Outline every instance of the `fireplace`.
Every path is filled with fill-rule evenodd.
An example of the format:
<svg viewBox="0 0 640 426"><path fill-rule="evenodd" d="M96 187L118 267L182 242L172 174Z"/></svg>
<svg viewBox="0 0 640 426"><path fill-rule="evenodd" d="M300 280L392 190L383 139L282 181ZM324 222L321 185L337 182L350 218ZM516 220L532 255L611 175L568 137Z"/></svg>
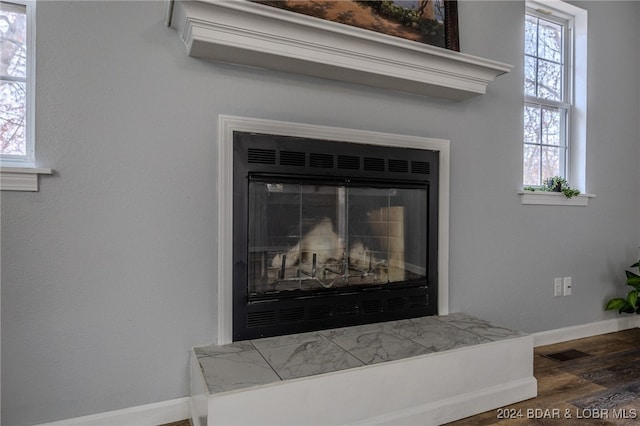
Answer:
<svg viewBox="0 0 640 426"><path fill-rule="evenodd" d="M233 135L233 341L436 314L438 310L438 249L439 151L237 131Z"/></svg>

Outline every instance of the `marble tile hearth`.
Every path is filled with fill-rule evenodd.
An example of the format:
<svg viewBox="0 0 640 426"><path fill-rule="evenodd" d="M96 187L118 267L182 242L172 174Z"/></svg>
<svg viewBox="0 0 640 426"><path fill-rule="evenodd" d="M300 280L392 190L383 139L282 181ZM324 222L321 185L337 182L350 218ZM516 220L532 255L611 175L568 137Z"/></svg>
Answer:
<svg viewBox="0 0 640 426"><path fill-rule="evenodd" d="M191 366L192 420L195 426L228 424L439 424L536 396L536 382L533 376L533 341L532 336L462 313L418 318L238 342L222 346L213 345L193 348Z"/></svg>
<svg viewBox="0 0 640 426"><path fill-rule="evenodd" d="M222 346L207 346L194 348L210 393L216 393L358 367L438 352L525 335L520 332L501 327L463 313L437 317L426 317L313 332L238 342Z"/></svg>

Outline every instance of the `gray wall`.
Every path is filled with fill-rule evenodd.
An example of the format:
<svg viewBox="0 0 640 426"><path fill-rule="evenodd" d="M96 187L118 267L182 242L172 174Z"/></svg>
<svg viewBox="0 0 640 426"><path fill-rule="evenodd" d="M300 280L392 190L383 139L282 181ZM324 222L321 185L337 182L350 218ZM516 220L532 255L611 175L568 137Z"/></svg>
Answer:
<svg viewBox="0 0 640 426"><path fill-rule="evenodd" d="M189 58L175 31L162 26L164 4L160 2L38 2L37 152L40 165L55 169L55 176L42 178L40 193L2 193L2 424L8 426L62 419L186 396L188 392L188 349L213 340L215 321L215 269L216 247L215 140L218 113L451 139L451 311L465 311L530 333L617 317L601 310L605 299L623 291L623 270L638 254L639 171L640 61L638 50L640 2L583 2L590 14L588 190L598 195L587 207L522 206L519 201L521 144L523 2L460 2L461 47L464 52L516 65L512 73L498 78L484 96L457 103L255 69L242 68ZM574 296L553 299L553 277L573 276Z"/></svg>

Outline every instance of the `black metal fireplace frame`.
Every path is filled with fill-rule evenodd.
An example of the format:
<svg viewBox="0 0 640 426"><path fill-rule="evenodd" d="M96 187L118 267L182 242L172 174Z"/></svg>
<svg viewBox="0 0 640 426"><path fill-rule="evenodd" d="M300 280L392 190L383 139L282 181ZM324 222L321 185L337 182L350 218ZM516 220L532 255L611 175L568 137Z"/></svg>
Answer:
<svg viewBox="0 0 640 426"><path fill-rule="evenodd" d="M433 315L437 313L438 196L439 156L438 151L332 141L242 132L234 132L233 143L233 335L234 341L346 326ZM364 182L386 187L393 186L427 188L427 276L425 280L409 281L362 288L326 289L251 297L248 291L248 264L249 182L251 178L261 179L269 176L318 183L331 183L347 186Z"/></svg>

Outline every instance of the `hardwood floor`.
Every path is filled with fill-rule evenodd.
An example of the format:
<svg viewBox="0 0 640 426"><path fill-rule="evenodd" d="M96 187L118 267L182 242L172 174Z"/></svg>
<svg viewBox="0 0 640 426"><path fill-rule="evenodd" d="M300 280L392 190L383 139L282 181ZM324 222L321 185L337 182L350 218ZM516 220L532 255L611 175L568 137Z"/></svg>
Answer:
<svg viewBox="0 0 640 426"><path fill-rule="evenodd" d="M191 426L191 424L190 420L187 419L179 421L165 424L158 426Z"/></svg>
<svg viewBox="0 0 640 426"><path fill-rule="evenodd" d="M623 331L536 348L534 352L534 374L538 382L538 397L450 423L446 426L515 425L566 425L587 426L636 425L640 424L640 327ZM559 361L548 357L557 353L566 355L567 361ZM189 420L167 424L163 426L189 426Z"/></svg>
<svg viewBox="0 0 640 426"><path fill-rule="evenodd" d="M534 352L534 374L538 382L538 397L451 423L447 426L508 425L607 425L640 425L640 329L636 328L623 331L536 348ZM564 352L571 350L579 351L588 355L560 362L547 356ZM569 357L578 353L568 353Z"/></svg>

